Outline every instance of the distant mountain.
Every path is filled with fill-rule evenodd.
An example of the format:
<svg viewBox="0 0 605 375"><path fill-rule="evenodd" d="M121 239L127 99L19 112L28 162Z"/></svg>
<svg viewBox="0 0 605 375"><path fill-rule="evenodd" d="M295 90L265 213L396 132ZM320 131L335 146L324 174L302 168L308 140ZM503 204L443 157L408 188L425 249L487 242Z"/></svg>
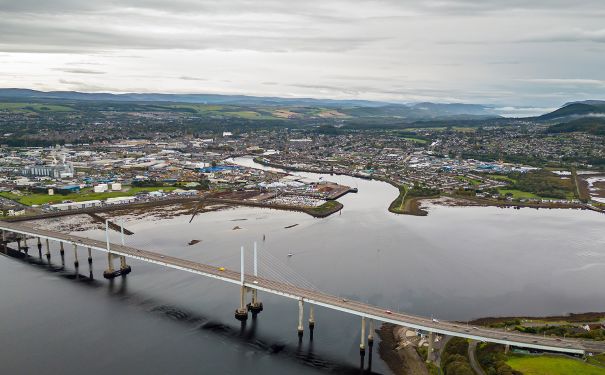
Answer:
<svg viewBox="0 0 605 375"><path fill-rule="evenodd" d="M367 107L378 107L387 105L391 103L360 100L339 100L304 98L261 97L240 95L194 94L174 94L140 93L113 94L109 93L86 93L71 91L57 91L45 92L26 89L9 88L0 90L0 99L5 98L9 99L68 100L110 101L119 102L166 102L233 105L255 105L278 106L288 105L303 106L346 107L362 106Z"/></svg>
<svg viewBox="0 0 605 375"><path fill-rule="evenodd" d="M239 95L189 94L126 93L122 94L100 93L86 93L70 91L61 91L43 92L34 90L9 88L11 89L0 89L0 100L21 101L56 102L87 102L132 103L138 105L154 105L164 103L177 103L234 106L246 107L251 110L270 107L270 112L280 107L303 107L336 109L341 117L366 118L392 118L407 121L446 119L471 120L500 117L493 108L475 104L449 103L422 103L402 104L361 100L339 100L304 98L262 97ZM297 113L289 112L296 117ZM323 115L330 116L329 112ZM300 111L291 109L295 112Z"/></svg>
<svg viewBox="0 0 605 375"><path fill-rule="evenodd" d="M605 116L605 101L595 100L590 100L588 101L568 103L562 107L554 111L538 117L539 120L555 120L570 121L581 117L600 116Z"/></svg>
<svg viewBox="0 0 605 375"><path fill-rule="evenodd" d="M443 116L450 115L460 115L493 116L495 112L494 112L493 108L475 104L451 103L437 103L425 102L411 105L411 108L417 110L426 111Z"/></svg>

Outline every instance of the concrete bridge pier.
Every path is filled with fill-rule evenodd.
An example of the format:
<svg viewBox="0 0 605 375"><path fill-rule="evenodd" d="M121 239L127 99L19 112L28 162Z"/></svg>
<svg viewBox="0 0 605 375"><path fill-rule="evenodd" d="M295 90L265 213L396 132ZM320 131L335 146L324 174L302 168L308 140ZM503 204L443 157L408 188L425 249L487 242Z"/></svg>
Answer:
<svg viewBox="0 0 605 375"><path fill-rule="evenodd" d="M42 251L42 245L40 237L38 237L37 240L37 246L39 253L39 258L42 258L42 254L41 249Z"/></svg>
<svg viewBox="0 0 605 375"><path fill-rule="evenodd" d="M256 289L252 289L251 291L252 297L252 302L247 304L247 310L249 311L255 316L263 310L263 303L258 301L258 292Z"/></svg>
<svg viewBox="0 0 605 375"><path fill-rule="evenodd" d="M130 266L126 264L126 257L124 256L120 256L120 275L124 276L130 273L131 272L131 268ZM125 245L124 230L123 220L120 225L121 240L121 244L124 246Z"/></svg>
<svg viewBox="0 0 605 375"><path fill-rule="evenodd" d="M51 256L50 251L49 240L47 239L46 238L45 243L46 252L45 255L46 257L48 262L50 263Z"/></svg>
<svg viewBox="0 0 605 375"><path fill-rule="evenodd" d="M124 276L130 273L132 269L131 268L130 266L126 264L126 260L125 256L120 256L120 275Z"/></svg>
<svg viewBox="0 0 605 375"><path fill-rule="evenodd" d="M6 238L6 234L4 230L2 230L2 240L3 248L5 253L8 253L7 243Z"/></svg>
<svg viewBox="0 0 605 375"><path fill-rule="evenodd" d="M89 278L92 279L93 279L93 275L92 260L91 248L89 246L88 248L88 256L89 274Z"/></svg>
<svg viewBox="0 0 605 375"><path fill-rule="evenodd" d="M108 267L104 272L103 274L104 278L109 279L111 279L115 277L115 270L113 266L113 257L111 253L108 253Z"/></svg>
<svg viewBox="0 0 605 375"><path fill-rule="evenodd" d="M65 255L64 244L61 240L60 245L60 253L62 265L64 268L65 264Z"/></svg>
<svg viewBox="0 0 605 375"><path fill-rule="evenodd" d="M304 333L303 321L304 311L304 303L302 298L300 298L299 301L299 305L298 324L297 329L298 333L299 341L303 339L302 338Z"/></svg>
<svg viewBox="0 0 605 375"><path fill-rule="evenodd" d="M27 242L27 237L28 236L24 235L23 240L23 245L22 249L24 250L25 255L28 255L28 250L29 248Z"/></svg>
<svg viewBox="0 0 605 375"><path fill-rule="evenodd" d="M371 352L374 342L374 320L372 319L369 320L369 324L368 341L368 346Z"/></svg>
<svg viewBox="0 0 605 375"><path fill-rule="evenodd" d="M15 240L17 241L18 249L17 249L20 253L22 249L21 244L21 238L19 237Z"/></svg>
<svg viewBox="0 0 605 375"><path fill-rule="evenodd" d="M365 342L366 336L365 338L366 323L366 319L367 318L363 317L361 319L361 326L360 345L360 353L365 353Z"/></svg>
<svg viewBox="0 0 605 375"><path fill-rule="evenodd" d="M314 330L315 326L314 307L313 305L310 305L309 315L308 326L309 324L310 337L311 342L313 339Z"/></svg>
<svg viewBox="0 0 605 375"><path fill-rule="evenodd" d="M252 301L247 306L248 310L255 316L263 310L263 306L262 302L259 302L258 297L258 289L251 289L252 297ZM254 277L258 276L257 250L257 244L255 241L254 246L254 251L253 255L254 263L253 262L254 268Z"/></svg>
<svg viewBox="0 0 605 375"><path fill-rule="evenodd" d="M510 349L510 345L508 344L506 344L505 347L505 355L506 355L508 354Z"/></svg>
<svg viewBox="0 0 605 375"><path fill-rule="evenodd" d="M434 343L434 334L433 332L429 332L428 339L428 346L426 362L429 363L431 362L432 358L432 354Z"/></svg>
<svg viewBox="0 0 605 375"><path fill-rule="evenodd" d="M77 246L78 245L74 244L74 267L77 269L79 267L78 254L77 250Z"/></svg>
<svg viewBox="0 0 605 375"><path fill-rule="evenodd" d="M235 311L235 318L240 321L245 322L248 318L248 310L245 303L246 297L247 289L245 286L241 286L240 293L240 306Z"/></svg>

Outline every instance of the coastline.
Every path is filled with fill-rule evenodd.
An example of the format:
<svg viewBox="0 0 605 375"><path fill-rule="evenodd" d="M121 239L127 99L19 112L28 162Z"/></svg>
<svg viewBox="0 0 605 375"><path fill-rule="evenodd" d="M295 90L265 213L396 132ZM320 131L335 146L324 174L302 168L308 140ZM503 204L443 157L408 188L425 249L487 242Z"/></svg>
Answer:
<svg viewBox="0 0 605 375"><path fill-rule="evenodd" d="M399 194L391 203L388 208L388 211L396 214L400 214L416 216L427 216L428 212L421 207L422 202L428 200L434 200L443 197L453 199L456 203L449 203L448 206L469 207L473 206L488 207L513 208L518 209L522 208L549 209L572 209L589 210L601 213L605 213L605 211L589 204L577 203L566 204L560 203L528 202L498 201L482 198L466 196L448 195L444 194L440 196L424 197L416 197L406 198L402 206L401 200L405 195L404 189L392 180L378 176L364 176L319 169L301 168L286 166L266 161L259 157L254 157L254 161L265 166L291 171L314 173L341 175L385 182L391 185L399 190Z"/></svg>

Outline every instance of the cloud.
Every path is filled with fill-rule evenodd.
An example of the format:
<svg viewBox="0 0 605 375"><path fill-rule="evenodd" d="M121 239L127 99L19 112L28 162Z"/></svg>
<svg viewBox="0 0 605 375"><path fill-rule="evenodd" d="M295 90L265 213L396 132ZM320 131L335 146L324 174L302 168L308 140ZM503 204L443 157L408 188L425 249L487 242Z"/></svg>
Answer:
<svg viewBox="0 0 605 375"><path fill-rule="evenodd" d="M530 78L528 79L517 79L518 81L531 83L538 84L561 86L561 85L566 86L570 85L579 86L590 86L605 87L605 80L591 79L562 78Z"/></svg>
<svg viewBox="0 0 605 375"><path fill-rule="evenodd" d="M557 106L562 102L596 97L603 92L605 31L600 17L605 15L605 3L601 0L457 0L356 0L354 4L347 0L170 0L52 0L0 0L0 47L3 74L0 78L0 86L30 85L34 87L58 85L63 89L126 91L197 92L202 81L205 91L220 93L246 93L271 96L290 95L405 101L425 100L474 102L521 106L529 102L538 107ZM62 78L77 77L82 81L57 82L57 71L66 74Z"/></svg>
<svg viewBox="0 0 605 375"><path fill-rule="evenodd" d="M102 71L88 69L78 68L54 68L53 70L61 71L66 73L81 74L91 74L95 75L106 74L106 72Z"/></svg>
<svg viewBox="0 0 605 375"><path fill-rule="evenodd" d="M537 43L543 43L584 42L605 43L605 28L602 29L588 30L576 28L569 30L556 30L545 33L536 34L534 35L519 39L520 42Z"/></svg>
<svg viewBox="0 0 605 375"><path fill-rule="evenodd" d="M207 81L207 79L198 77L186 76L180 76L179 79L187 81Z"/></svg>

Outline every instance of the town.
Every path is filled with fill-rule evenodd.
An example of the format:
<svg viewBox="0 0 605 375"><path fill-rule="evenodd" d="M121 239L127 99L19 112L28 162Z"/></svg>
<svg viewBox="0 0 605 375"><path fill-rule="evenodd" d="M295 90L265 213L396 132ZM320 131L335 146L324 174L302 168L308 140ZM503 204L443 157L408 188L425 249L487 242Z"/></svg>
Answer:
<svg viewBox="0 0 605 375"><path fill-rule="evenodd" d="M358 130L329 125L306 128L282 129L265 128L224 131L209 130L177 137L162 133L149 133L146 137L95 141L88 143L69 143L35 147L2 145L0 166L0 193L3 215L11 216L175 199L209 197L280 207L317 208L355 189L323 181L314 181L289 174L287 170L340 174L385 181L402 190L398 201L390 209L399 213L423 213L418 209L419 199L440 196L454 197L473 204L587 208L601 210L605 202L605 187L601 165L590 164L591 160L604 160L605 146L601 137L583 133L544 135L546 126L520 121L513 124L463 128L440 128ZM235 164L232 157L251 155L257 163L278 168L264 170ZM331 204L327 214L335 212L340 206ZM170 120L159 113L151 117Z"/></svg>

